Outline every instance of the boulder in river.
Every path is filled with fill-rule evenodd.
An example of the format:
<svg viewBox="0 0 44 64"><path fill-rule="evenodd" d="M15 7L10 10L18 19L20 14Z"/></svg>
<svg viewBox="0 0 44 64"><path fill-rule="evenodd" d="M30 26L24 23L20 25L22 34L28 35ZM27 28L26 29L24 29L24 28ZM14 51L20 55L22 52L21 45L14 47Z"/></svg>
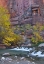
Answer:
<svg viewBox="0 0 44 64"><path fill-rule="evenodd" d="M5 54L1 54L4 56L10 56L10 53L3 53Z"/></svg>

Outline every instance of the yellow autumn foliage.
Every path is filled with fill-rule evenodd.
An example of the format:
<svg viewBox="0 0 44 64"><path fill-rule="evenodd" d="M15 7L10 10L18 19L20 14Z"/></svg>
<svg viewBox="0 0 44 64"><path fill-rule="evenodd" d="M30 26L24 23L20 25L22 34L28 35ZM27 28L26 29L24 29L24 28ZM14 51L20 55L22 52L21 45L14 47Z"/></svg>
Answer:
<svg viewBox="0 0 44 64"><path fill-rule="evenodd" d="M5 35L5 39L3 39L3 43L8 46L12 45L11 44L15 45L18 44L19 45L23 40L21 36L19 35L14 34L13 36L8 36L10 37L6 36Z"/></svg>
<svg viewBox="0 0 44 64"><path fill-rule="evenodd" d="M11 27L10 26L10 15L8 14L8 10L2 7L0 7L0 39L1 43L3 43L8 46L12 45L13 44L14 45L18 43L18 45L20 41L21 42L22 41L22 37L19 35L14 34L14 33Z"/></svg>
<svg viewBox="0 0 44 64"><path fill-rule="evenodd" d="M37 24L33 26L33 34L34 34L31 40L32 42L36 44L44 42L44 38L42 37L40 33L44 30L44 26L39 23L37 23Z"/></svg>

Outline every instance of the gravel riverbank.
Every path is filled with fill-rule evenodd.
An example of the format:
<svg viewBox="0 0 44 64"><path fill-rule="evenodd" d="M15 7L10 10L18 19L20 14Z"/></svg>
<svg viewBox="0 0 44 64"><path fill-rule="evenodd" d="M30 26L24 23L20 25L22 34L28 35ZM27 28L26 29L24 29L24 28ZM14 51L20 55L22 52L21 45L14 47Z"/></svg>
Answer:
<svg viewBox="0 0 44 64"><path fill-rule="evenodd" d="M22 60L22 61L13 60L15 61L0 61L0 64L36 64L34 62L26 61Z"/></svg>
<svg viewBox="0 0 44 64"><path fill-rule="evenodd" d="M24 57L17 57L17 56L13 58L7 57L6 58L4 57L6 59L2 59L1 57L0 61L0 64L34 64L36 63L29 60Z"/></svg>

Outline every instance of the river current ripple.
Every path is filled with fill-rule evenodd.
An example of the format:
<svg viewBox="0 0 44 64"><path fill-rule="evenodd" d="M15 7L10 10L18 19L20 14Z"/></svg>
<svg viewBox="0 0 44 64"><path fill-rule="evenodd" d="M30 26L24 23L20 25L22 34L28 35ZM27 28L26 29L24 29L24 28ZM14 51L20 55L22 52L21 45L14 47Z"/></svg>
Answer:
<svg viewBox="0 0 44 64"><path fill-rule="evenodd" d="M20 56L14 55L15 52L16 55L16 52L12 51L14 52L12 52L8 50L0 50L0 64L44 64L44 58L34 58L30 57ZM12 54L12 56L7 56L9 57L2 56L3 53L7 53L7 52Z"/></svg>

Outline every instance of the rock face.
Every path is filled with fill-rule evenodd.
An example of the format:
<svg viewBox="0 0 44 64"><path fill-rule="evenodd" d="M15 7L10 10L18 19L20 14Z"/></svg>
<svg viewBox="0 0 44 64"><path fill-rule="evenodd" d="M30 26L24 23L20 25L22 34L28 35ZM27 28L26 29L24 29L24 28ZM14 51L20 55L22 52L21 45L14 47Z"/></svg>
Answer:
<svg viewBox="0 0 44 64"><path fill-rule="evenodd" d="M6 49L6 46L4 44L0 44L0 49Z"/></svg>
<svg viewBox="0 0 44 64"><path fill-rule="evenodd" d="M7 1L9 0L0 0L0 6L7 7Z"/></svg>
<svg viewBox="0 0 44 64"><path fill-rule="evenodd" d="M8 8L9 12L11 14L11 23L12 25L15 25L15 24L20 24L20 23L23 24L23 23L30 23L30 24L35 24L38 21L39 22L40 21L42 24L44 23L44 0L0 0L0 4L1 6ZM25 12L26 10L27 12ZM18 19L16 17L18 17ZM28 9L28 8L30 8ZM25 16L27 16L25 17ZM31 6L32 6L32 7ZM32 8L32 9L31 9ZM28 10L28 11L27 10ZM30 13L29 12L30 12ZM30 14L31 13L31 14Z"/></svg>

